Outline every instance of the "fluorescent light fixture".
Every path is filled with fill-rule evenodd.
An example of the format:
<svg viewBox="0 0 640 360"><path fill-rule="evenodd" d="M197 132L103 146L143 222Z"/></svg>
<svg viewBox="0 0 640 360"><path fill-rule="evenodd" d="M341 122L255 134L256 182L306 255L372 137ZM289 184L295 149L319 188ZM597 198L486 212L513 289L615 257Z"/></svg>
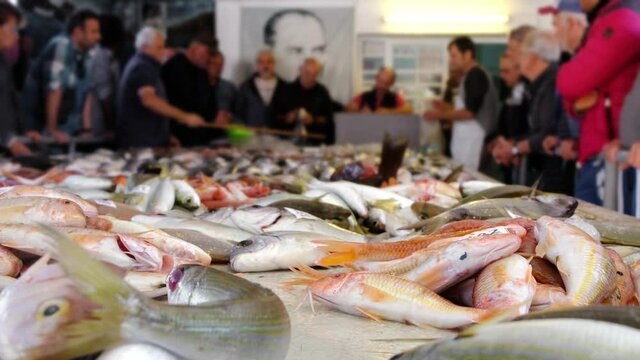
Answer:
<svg viewBox="0 0 640 360"><path fill-rule="evenodd" d="M384 22L388 24L412 24L417 25L422 24L426 25L431 24L494 24L507 24L509 20L509 17L505 15L489 15L467 14L430 14L428 15L391 15L383 17Z"/></svg>

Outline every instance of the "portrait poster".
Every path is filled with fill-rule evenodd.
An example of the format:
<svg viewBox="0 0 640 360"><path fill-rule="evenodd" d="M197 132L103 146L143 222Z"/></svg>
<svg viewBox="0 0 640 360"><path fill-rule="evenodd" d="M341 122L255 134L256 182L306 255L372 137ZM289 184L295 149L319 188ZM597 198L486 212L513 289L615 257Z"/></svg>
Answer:
<svg viewBox="0 0 640 360"><path fill-rule="evenodd" d="M243 7L241 15L241 48L242 64L240 77L245 79L255 71L255 61L258 51L265 48L272 49L276 58L276 74L288 82L297 79L299 67L306 58L313 57L322 63L323 67L320 82L326 86L334 100L344 103L352 98L352 61L354 30L353 7L317 7L313 8L267 7Z"/></svg>

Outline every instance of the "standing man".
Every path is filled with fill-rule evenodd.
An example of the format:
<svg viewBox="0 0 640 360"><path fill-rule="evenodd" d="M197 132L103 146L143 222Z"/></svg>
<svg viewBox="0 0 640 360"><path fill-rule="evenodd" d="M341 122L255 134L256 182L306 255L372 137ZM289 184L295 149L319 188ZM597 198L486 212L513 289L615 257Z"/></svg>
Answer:
<svg viewBox="0 0 640 360"><path fill-rule="evenodd" d="M560 58L561 49L558 42L553 34L539 31L534 31L528 35L523 44L519 60L520 71L530 82L527 88L527 101L528 105L527 118L528 129L525 134L521 134L514 139L504 141L494 147L494 156L501 162L513 162L512 158L521 155L528 155L529 162L527 170L528 174L526 184L530 185L542 176L540 188L545 191L571 193L573 183L572 176L566 176L562 158L545 153L543 142L546 137L568 131L568 123L562 107L562 102L555 89L555 81L557 73L557 63Z"/></svg>
<svg viewBox="0 0 640 360"><path fill-rule="evenodd" d="M218 111L214 91L209 85L207 70L211 49L213 42L213 37L207 33L201 33L192 41L184 52L179 52L164 64L161 71L163 81L167 94L167 98L170 104L185 111L197 114L207 122L213 123ZM206 145L215 138L221 136L221 132L210 129L194 129L179 123L171 124L172 132L184 146L202 146Z"/></svg>
<svg viewBox="0 0 640 360"><path fill-rule="evenodd" d="M307 58L300 67L300 76L291 84L290 91L290 104L292 109L288 112L281 126L285 128L293 129L297 121L302 121L308 132L322 134L326 137L323 143L330 143L333 137L334 128L333 119L333 102L329 93L325 86L317 81L322 69L320 64L315 58Z"/></svg>
<svg viewBox="0 0 640 360"><path fill-rule="evenodd" d="M377 74L375 87L371 90L358 95L346 106L346 110L350 112L377 113L412 113L412 108L411 104L405 101L404 96L391 90L395 82L396 74L394 69L387 67L382 67Z"/></svg>
<svg viewBox="0 0 640 360"><path fill-rule="evenodd" d="M505 52L500 59L500 76L504 83L510 91L510 95L505 99L498 118L497 137L493 142L491 151L494 158L497 163L502 165L506 184L514 184L518 183L518 166L514 166L511 151L513 139L523 137L526 133L528 128L527 119L527 109L525 101L526 82L522 80L522 76L519 65L519 59Z"/></svg>
<svg viewBox="0 0 640 360"><path fill-rule="evenodd" d="M164 147L170 144L170 136L169 118L191 127L197 127L203 125L204 121L199 115L186 112L169 104L166 99L166 92L160 75L161 63L164 56L164 48L165 40L162 34L154 28L145 27L136 35L135 46L137 52L127 64L120 82L117 100L117 138L119 147Z"/></svg>
<svg viewBox="0 0 640 360"><path fill-rule="evenodd" d="M279 118L284 116L288 108L288 94L287 83L275 74L275 59L273 53L269 50L263 50L258 53L256 60L257 72L250 77L240 86L238 96L237 112L240 119L245 125L255 127L275 127L279 122Z"/></svg>
<svg viewBox="0 0 640 360"><path fill-rule="evenodd" d="M573 117L581 120L578 153L578 160L581 166L578 173L575 197L599 205L603 205L604 185L604 161L600 155L606 143L619 139L619 122L622 105L636 77L640 64L640 46L631 45L640 43L640 0L580 0L580 4L591 25L587 33L584 44L571 60L560 67L558 74L557 87L564 100L567 110Z"/></svg>
<svg viewBox="0 0 640 360"><path fill-rule="evenodd" d="M496 124L496 115L497 93L490 77L479 65L475 58L475 45L469 37L462 36L452 40L448 47L450 70L460 71L464 74L461 82L460 95L456 100L453 107L438 102L435 109L424 112L424 118L428 121L436 121L441 119L453 122L451 151L454 161L471 169L478 170L486 135L494 131Z"/></svg>
<svg viewBox="0 0 640 360"><path fill-rule="evenodd" d="M27 129L39 131L45 129L58 143L69 142L69 135L91 133L91 97L90 93L92 82L91 78L92 58L89 52L100 40L100 29L98 16L90 10L81 10L73 15L68 22L66 33L55 37L49 42L34 64L28 76L23 97L23 110L26 115Z"/></svg>
<svg viewBox="0 0 640 360"><path fill-rule="evenodd" d="M237 98L237 91L235 85L229 81L224 79L221 77L224 67L224 55L218 51L214 51L209 58L207 66L208 84L214 91L217 107L217 112L214 123L219 124L229 124L235 117L234 111L235 113Z"/></svg>
<svg viewBox="0 0 640 360"><path fill-rule="evenodd" d="M0 145L4 148L8 149L12 156L26 156L31 154L31 150L16 138L19 133L19 116L17 95L15 91L11 68L7 62L3 54L4 50L12 48L18 42L18 24L21 19L21 15L17 9L12 5L6 2L0 2ZM35 140L39 140L39 133L30 133L30 137Z"/></svg>

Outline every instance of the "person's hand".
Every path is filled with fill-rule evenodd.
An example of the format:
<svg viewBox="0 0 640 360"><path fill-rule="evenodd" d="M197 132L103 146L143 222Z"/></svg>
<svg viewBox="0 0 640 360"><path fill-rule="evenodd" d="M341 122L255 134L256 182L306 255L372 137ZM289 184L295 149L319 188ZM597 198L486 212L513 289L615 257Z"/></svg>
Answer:
<svg viewBox="0 0 640 360"><path fill-rule="evenodd" d="M517 148L518 148L519 154L523 155L527 155L531 152L529 140L522 140L516 144Z"/></svg>
<svg viewBox="0 0 640 360"><path fill-rule="evenodd" d="M559 145L559 140L556 136L552 135L548 135L543 141L543 150L549 155L554 155L554 152L555 148Z"/></svg>
<svg viewBox="0 0 640 360"><path fill-rule="evenodd" d="M70 141L70 136L66 133L58 130L49 131L56 142L60 144L67 143Z"/></svg>
<svg viewBox="0 0 640 360"><path fill-rule="evenodd" d="M559 154L562 158L564 160L569 161L573 161L577 159L578 158L578 154L575 147L575 141L572 139L566 139L561 141L559 150Z"/></svg>
<svg viewBox="0 0 640 360"><path fill-rule="evenodd" d="M617 162L617 155L621 148L620 141L618 140L614 140L604 145L606 146L603 147L603 152L605 156L606 159L611 163L616 164Z"/></svg>
<svg viewBox="0 0 640 360"><path fill-rule="evenodd" d="M26 131L25 136L30 139L33 143L40 143L42 140L42 136L40 132L32 130L28 131Z"/></svg>
<svg viewBox="0 0 640 360"><path fill-rule="evenodd" d="M628 165L632 166L637 169L640 169L640 142L635 142L632 146L630 150L627 162Z"/></svg>
<svg viewBox="0 0 640 360"><path fill-rule="evenodd" d="M17 157L22 156L28 156L32 154L31 150L24 144L22 142L18 141L14 141L9 145L9 149L12 155Z"/></svg>
<svg viewBox="0 0 640 360"><path fill-rule="evenodd" d="M422 118L428 121L436 121L440 119L442 117L439 111L433 110L427 110L429 111L425 111Z"/></svg>
<svg viewBox="0 0 640 360"><path fill-rule="evenodd" d="M598 98L598 91L594 91L586 95L579 99L574 103L574 111L579 114L583 113L592 108L597 104Z"/></svg>
<svg viewBox="0 0 640 360"><path fill-rule="evenodd" d="M514 157L512 153L513 142L508 140L501 136L495 140L493 148L491 153L497 163L503 165L507 165L511 163Z"/></svg>
<svg viewBox="0 0 640 360"><path fill-rule="evenodd" d="M441 111L447 107L448 105L444 100L440 99L435 99L431 101L431 106L433 109Z"/></svg>
<svg viewBox="0 0 640 360"><path fill-rule="evenodd" d="M284 120L286 121L284 122L288 124L292 124L294 123L296 119L297 109L296 110L292 110L287 113Z"/></svg>
<svg viewBox="0 0 640 360"><path fill-rule="evenodd" d="M232 116L229 112L223 111L219 111L214 121L215 125L226 125L230 123L233 119L232 120Z"/></svg>
<svg viewBox="0 0 640 360"><path fill-rule="evenodd" d="M371 113L373 112L371 108L370 107L365 105L360 111L360 112L365 113Z"/></svg>
<svg viewBox="0 0 640 360"><path fill-rule="evenodd" d="M170 147L175 148L179 148L181 147L181 143L179 139L173 135L171 135L169 141Z"/></svg>
<svg viewBox="0 0 640 360"><path fill-rule="evenodd" d="M189 127L196 128L194 127L199 127L205 125L205 122L203 118L199 115L192 113L188 113L182 120L183 123Z"/></svg>

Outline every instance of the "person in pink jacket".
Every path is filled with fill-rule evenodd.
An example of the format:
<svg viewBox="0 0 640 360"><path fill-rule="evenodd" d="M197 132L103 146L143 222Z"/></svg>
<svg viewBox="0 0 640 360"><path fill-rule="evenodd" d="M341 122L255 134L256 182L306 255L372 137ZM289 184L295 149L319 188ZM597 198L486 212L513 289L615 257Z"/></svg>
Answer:
<svg viewBox="0 0 640 360"><path fill-rule="evenodd" d="M576 186L576 197L602 206L604 180L604 159L600 155L605 144L619 137L619 117L624 100L631 87L640 67L640 0L580 0L580 4L591 24L582 47L569 62L560 67L557 80L557 88L564 100L568 111L581 121L578 151L580 166Z"/></svg>

